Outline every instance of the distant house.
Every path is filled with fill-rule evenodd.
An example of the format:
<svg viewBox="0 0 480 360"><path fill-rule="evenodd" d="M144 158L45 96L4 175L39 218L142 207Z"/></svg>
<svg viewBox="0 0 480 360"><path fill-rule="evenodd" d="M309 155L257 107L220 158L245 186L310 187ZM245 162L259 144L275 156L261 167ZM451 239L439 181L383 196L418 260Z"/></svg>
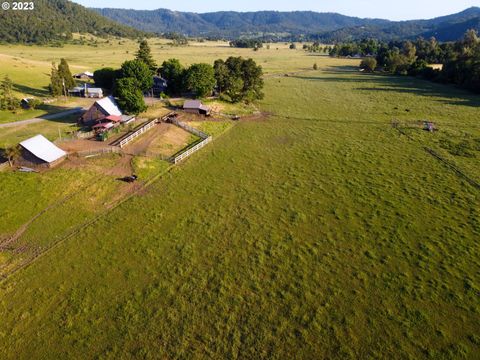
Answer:
<svg viewBox="0 0 480 360"><path fill-rule="evenodd" d="M73 76L74 78L79 79L86 80L90 80L94 79L94 74L90 72L86 72L75 74Z"/></svg>
<svg viewBox="0 0 480 360"><path fill-rule="evenodd" d="M85 97L90 98L102 98L104 97L103 92L104 91L100 88L87 88L86 90Z"/></svg>
<svg viewBox="0 0 480 360"><path fill-rule="evenodd" d="M203 104L200 100L186 100L184 104L183 108L185 112L189 113L198 114L209 116L211 112L211 109L207 106Z"/></svg>
<svg viewBox="0 0 480 360"><path fill-rule="evenodd" d="M72 96L84 97L93 98L103 98L104 96L102 88L98 88L88 87L86 83L84 86L79 86L75 87L72 89L68 90L69 95Z"/></svg>
<svg viewBox="0 0 480 360"><path fill-rule="evenodd" d="M109 96L95 102L85 114L80 118L80 122L86 125L92 125L96 123L100 122L110 116L114 116L121 117L122 113L113 97Z"/></svg>
<svg viewBox="0 0 480 360"><path fill-rule="evenodd" d="M152 94L155 96L160 96L161 94L166 92L168 85L168 81L163 78L159 76L154 76L153 78L154 84L152 90Z"/></svg>
<svg viewBox="0 0 480 360"><path fill-rule="evenodd" d="M31 167L32 165L36 166L53 167L57 165L65 159L67 155L67 153L48 140L42 135L38 135L34 137L24 141L19 144L22 150L22 159L20 162Z"/></svg>

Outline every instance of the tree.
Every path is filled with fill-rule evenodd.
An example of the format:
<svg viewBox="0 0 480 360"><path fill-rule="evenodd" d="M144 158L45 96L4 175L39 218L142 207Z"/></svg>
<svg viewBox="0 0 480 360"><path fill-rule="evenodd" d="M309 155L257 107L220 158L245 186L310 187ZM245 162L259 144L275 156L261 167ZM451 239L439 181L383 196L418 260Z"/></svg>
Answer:
<svg viewBox="0 0 480 360"><path fill-rule="evenodd" d="M58 75L62 81L62 86L65 86L65 90L71 89L71 88L75 87L76 84L74 79L69 68L69 66L67 62L64 58L62 58L58 67Z"/></svg>
<svg viewBox="0 0 480 360"><path fill-rule="evenodd" d="M297 47L295 43L291 43L289 47L289 49L293 50L297 49Z"/></svg>
<svg viewBox="0 0 480 360"><path fill-rule="evenodd" d="M18 158L21 154L20 147L18 146L12 146L14 147L10 147L4 150L4 154L7 159L9 163L10 167L12 167L16 158Z"/></svg>
<svg viewBox="0 0 480 360"><path fill-rule="evenodd" d="M228 97L229 100L233 102L238 102L243 100L248 102L263 98L264 95L262 91L264 86L263 77L263 71L261 67L257 65L255 61L251 59L246 60L241 57L229 57L225 62L222 60L217 60L214 65L215 71L215 75L220 92Z"/></svg>
<svg viewBox="0 0 480 360"><path fill-rule="evenodd" d="M0 110L16 110L19 106L19 100L14 97L13 92L13 84L10 78L6 75L0 84Z"/></svg>
<svg viewBox="0 0 480 360"><path fill-rule="evenodd" d="M59 74L58 69L55 63L53 61L52 65L50 79L50 83L49 88L51 95L56 96L61 96L64 92L63 86L63 82Z"/></svg>
<svg viewBox="0 0 480 360"><path fill-rule="evenodd" d="M218 89L220 93L227 87L229 74L229 70L224 60L220 59L219 59L214 62L214 67L215 77L217 84Z"/></svg>
<svg viewBox="0 0 480 360"><path fill-rule="evenodd" d="M263 99L264 95L262 91L264 85L263 76L263 71L261 66L257 66L256 62L252 59L244 60L241 68L243 77L244 85L243 91L245 100L249 102L259 99Z"/></svg>
<svg viewBox="0 0 480 360"><path fill-rule="evenodd" d="M174 94L179 94L184 91L184 79L185 71L183 67L178 59L169 59L163 63L159 71L160 75L167 80L168 84L168 89L169 93Z"/></svg>
<svg viewBox="0 0 480 360"><path fill-rule="evenodd" d="M153 77L151 72L147 65L143 61L135 60L131 60L123 63L121 67L121 78L130 78L134 79L137 88L142 92L146 92L150 90L153 86Z"/></svg>
<svg viewBox="0 0 480 360"><path fill-rule="evenodd" d="M314 63L313 68L313 70L318 70L318 67L317 63Z"/></svg>
<svg viewBox="0 0 480 360"><path fill-rule="evenodd" d="M139 114L147 109L142 92L138 86L137 80L133 78L127 77L128 78L123 78L116 81L115 91L118 98L118 103L121 108L125 113L130 114Z"/></svg>
<svg viewBox="0 0 480 360"><path fill-rule="evenodd" d="M187 70L185 78L185 82L187 89L194 92L197 97L204 97L210 95L212 93L216 83L214 69L211 65L203 63L194 64Z"/></svg>
<svg viewBox="0 0 480 360"><path fill-rule="evenodd" d="M360 68L368 72L374 72L377 66L377 61L376 59L372 57L367 57L369 58L366 58L361 61Z"/></svg>
<svg viewBox="0 0 480 360"><path fill-rule="evenodd" d="M96 86L100 87L101 88L112 90L114 86L116 77L117 77L117 71L110 67L106 67L95 71L94 74L94 79Z"/></svg>
<svg viewBox="0 0 480 360"><path fill-rule="evenodd" d="M136 60L137 60L141 61L147 65L150 70L152 75L153 75L157 72L158 68L158 67L151 53L151 49L147 41L145 39L141 41L139 45L139 49L136 54Z"/></svg>

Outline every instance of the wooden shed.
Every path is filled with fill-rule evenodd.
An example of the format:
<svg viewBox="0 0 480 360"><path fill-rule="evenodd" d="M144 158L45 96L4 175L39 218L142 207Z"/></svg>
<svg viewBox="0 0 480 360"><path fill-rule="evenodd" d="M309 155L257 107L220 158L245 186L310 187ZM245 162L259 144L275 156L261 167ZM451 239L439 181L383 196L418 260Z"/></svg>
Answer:
<svg viewBox="0 0 480 360"><path fill-rule="evenodd" d="M200 100L186 100L184 104L183 108L185 112L189 113L198 114L209 116L211 112L211 109L207 106L203 104Z"/></svg>

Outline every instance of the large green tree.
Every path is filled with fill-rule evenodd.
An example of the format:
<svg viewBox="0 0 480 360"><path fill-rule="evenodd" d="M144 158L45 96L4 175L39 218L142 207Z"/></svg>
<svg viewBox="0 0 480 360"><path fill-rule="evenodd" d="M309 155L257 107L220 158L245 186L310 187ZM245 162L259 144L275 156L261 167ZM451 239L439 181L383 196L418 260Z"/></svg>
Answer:
<svg viewBox="0 0 480 360"><path fill-rule="evenodd" d="M225 62L222 60L217 60L214 65L216 82L220 93L227 99L233 102L245 101L248 102L263 98L263 88L264 84L263 79L263 71L261 66L257 65L255 61L251 59L246 60L241 57L229 57Z"/></svg>
<svg viewBox="0 0 480 360"><path fill-rule="evenodd" d="M147 109L142 92L138 86L136 79L128 77L127 78L123 78L116 81L115 94L118 99L118 103L120 107L125 113L130 114L139 114Z"/></svg>
<svg viewBox="0 0 480 360"><path fill-rule="evenodd" d="M198 64L194 64L187 70L185 78L185 82L188 90L193 92L197 97L203 97L211 95L216 84L214 68L210 64L200 63Z"/></svg>
<svg viewBox="0 0 480 360"><path fill-rule="evenodd" d="M136 60L130 60L132 61L127 61L122 64L121 69L121 78L132 78L135 82L138 89L142 92L146 92L150 90L153 86L153 79L152 74L150 70L146 64L142 61Z"/></svg>
<svg viewBox="0 0 480 360"><path fill-rule="evenodd" d="M185 87L184 76L185 78L185 70L184 68L178 59L171 59L164 61L159 70L159 74L168 81L168 92L175 95L183 92Z"/></svg>
<svg viewBox="0 0 480 360"><path fill-rule="evenodd" d="M106 89L112 90L115 83L115 80L117 76L117 71L110 67L106 67L95 71L94 74L94 79L96 86Z"/></svg>
<svg viewBox="0 0 480 360"><path fill-rule="evenodd" d="M151 49L146 39L143 40L139 42L139 49L136 54L136 60L137 60L141 61L147 65L150 70L152 75L153 75L157 72L158 68L158 67L151 53Z"/></svg>

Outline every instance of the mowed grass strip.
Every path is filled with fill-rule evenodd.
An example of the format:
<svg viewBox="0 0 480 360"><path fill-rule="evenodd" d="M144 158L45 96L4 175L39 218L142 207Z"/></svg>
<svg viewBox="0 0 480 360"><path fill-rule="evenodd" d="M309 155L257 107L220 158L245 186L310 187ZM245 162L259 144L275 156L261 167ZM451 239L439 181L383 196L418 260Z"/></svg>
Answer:
<svg viewBox="0 0 480 360"><path fill-rule="evenodd" d="M389 77L363 77L352 70L326 68L309 76L268 79L262 110L274 113L267 121L242 122L153 185L150 190L126 202L103 219L2 285L0 296L0 353L4 358L37 357L250 358L474 358L479 349L479 224L480 210L478 192L424 152L420 145L401 136L390 125L391 117L436 117L438 122L454 122L462 126L474 126L475 113L467 94L409 79L419 92L400 91L407 80ZM331 59L330 67L344 65Z"/></svg>

